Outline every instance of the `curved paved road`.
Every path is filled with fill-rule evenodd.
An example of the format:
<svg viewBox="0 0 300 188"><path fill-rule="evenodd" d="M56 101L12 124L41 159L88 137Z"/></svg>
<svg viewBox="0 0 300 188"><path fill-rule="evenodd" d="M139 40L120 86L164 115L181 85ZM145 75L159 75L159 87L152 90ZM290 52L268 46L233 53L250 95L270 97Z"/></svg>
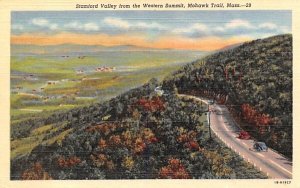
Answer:
<svg viewBox="0 0 300 188"><path fill-rule="evenodd" d="M241 140L236 138L240 130L236 125L233 119L228 111L227 107L223 105L218 105L214 104L209 106L211 110L217 111L220 113L210 113L210 121L211 128L215 135L230 148L237 153L247 161L251 163L263 172L270 178L279 179L292 179L292 162L282 156L276 152L270 149L266 152L256 152L248 149L252 147L254 140ZM202 101L207 104L207 101L194 96L184 95L178 95L180 96L184 96L192 98L196 100Z"/></svg>

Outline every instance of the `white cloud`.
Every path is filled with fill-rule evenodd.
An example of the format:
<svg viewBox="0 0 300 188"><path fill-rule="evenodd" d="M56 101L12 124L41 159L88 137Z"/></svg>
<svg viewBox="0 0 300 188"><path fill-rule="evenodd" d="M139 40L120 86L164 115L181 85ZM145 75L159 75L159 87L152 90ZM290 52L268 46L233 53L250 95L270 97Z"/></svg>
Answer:
<svg viewBox="0 0 300 188"><path fill-rule="evenodd" d="M195 38L199 37L208 36L239 36L244 33L249 33L250 35L261 36L268 36L275 35L281 33L290 33L291 31L290 27L284 26L280 26L274 23L270 22L263 22L255 24L247 20L238 19L234 19L226 23L216 25L210 24L206 24L198 23L189 25L185 27L177 28L170 29L171 32L178 35L184 35Z"/></svg>
<svg viewBox="0 0 300 188"><path fill-rule="evenodd" d="M103 21L104 23L109 25L112 26L124 29L129 29L130 25L129 22L126 21L118 18L106 17Z"/></svg>
<svg viewBox="0 0 300 188"><path fill-rule="evenodd" d="M110 26L128 30L129 29L166 29L166 27L156 22L146 23L148 22L131 22L131 23L127 21L120 18L109 17L105 17L103 21L104 23Z"/></svg>
<svg viewBox="0 0 300 188"><path fill-rule="evenodd" d="M55 30L58 29L58 25L56 24L50 24L49 27L51 30Z"/></svg>
<svg viewBox="0 0 300 188"><path fill-rule="evenodd" d="M140 28L144 29L142 28L149 29L165 29L165 26L162 25L155 22L148 23L144 22L139 22L130 26Z"/></svg>
<svg viewBox="0 0 300 188"><path fill-rule="evenodd" d="M93 23L87 23L83 25L84 30L89 31L98 31L99 30L99 26L97 24Z"/></svg>
<svg viewBox="0 0 300 188"><path fill-rule="evenodd" d="M220 26L216 27L213 29L218 32L224 32L225 30L225 28Z"/></svg>
<svg viewBox="0 0 300 188"><path fill-rule="evenodd" d="M184 28L176 28L172 31L175 33L180 34L185 33L189 33L192 31L190 29Z"/></svg>
<svg viewBox="0 0 300 188"><path fill-rule="evenodd" d="M19 24L15 24L11 26L13 30L24 30L24 26Z"/></svg>
<svg viewBox="0 0 300 188"><path fill-rule="evenodd" d="M47 26L49 23L49 21L43 18L36 18L32 19L32 24L39 26Z"/></svg>
<svg viewBox="0 0 300 188"><path fill-rule="evenodd" d="M226 24L225 23L225 28L228 29L244 28L250 29L254 28L250 22L246 20L239 19L236 19L232 20Z"/></svg>
<svg viewBox="0 0 300 188"><path fill-rule="evenodd" d="M265 22L267 23L263 23L258 26L258 29L265 29L271 31L271 30L276 33L290 33L291 31L291 29L289 27L285 26L279 26L275 24L270 22Z"/></svg>
<svg viewBox="0 0 300 188"><path fill-rule="evenodd" d="M50 23L47 19L41 18L35 18L31 20L31 23L34 25L41 27L45 27L51 30L55 30L58 29L58 24L54 23Z"/></svg>
<svg viewBox="0 0 300 188"><path fill-rule="evenodd" d="M83 24L79 22L75 21L74 21L72 22L71 22L65 25L64 27L68 29L80 30L89 31L97 31L101 28L95 23L91 23L93 22Z"/></svg>
<svg viewBox="0 0 300 188"><path fill-rule="evenodd" d="M181 28L176 28L172 31L175 33L181 34L181 33L185 34L183 33L189 34L197 32L200 33L204 33L206 34L210 32L210 28L208 28L205 24L197 23L190 26L191 27Z"/></svg>
<svg viewBox="0 0 300 188"><path fill-rule="evenodd" d="M258 28L265 29L267 29L272 30L277 29L277 25L273 23L269 22L265 22L267 23L263 23L258 26Z"/></svg>
<svg viewBox="0 0 300 188"><path fill-rule="evenodd" d="M238 29L255 29L255 28L249 21L240 19L235 19L223 25L217 26L215 27L206 25L201 23L197 23L187 27L183 28L175 28L173 31L174 33L179 34L188 34L197 36L204 35L222 35L222 34L234 31Z"/></svg>
<svg viewBox="0 0 300 188"><path fill-rule="evenodd" d="M291 31L288 27L284 26L282 26L279 28L280 32L285 33L290 33Z"/></svg>
<svg viewBox="0 0 300 188"><path fill-rule="evenodd" d="M209 31L209 28L204 24L197 23L193 25L192 28L192 29L196 31L207 32Z"/></svg>
<svg viewBox="0 0 300 188"><path fill-rule="evenodd" d="M81 25L79 22L75 21L74 21L72 22L71 22L65 25L66 28L73 29L77 29L82 26Z"/></svg>

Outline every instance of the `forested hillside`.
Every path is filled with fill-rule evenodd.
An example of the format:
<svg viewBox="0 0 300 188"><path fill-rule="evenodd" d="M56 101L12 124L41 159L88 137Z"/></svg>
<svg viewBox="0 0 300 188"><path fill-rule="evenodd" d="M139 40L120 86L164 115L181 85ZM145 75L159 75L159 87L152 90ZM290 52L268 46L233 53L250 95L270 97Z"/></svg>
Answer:
<svg viewBox="0 0 300 188"><path fill-rule="evenodd" d="M177 89L179 93L190 94L215 99L218 103L227 105L235 119L242 125L242 128L248 131L258 140L265 141L268 146L289 157L292 158L292 70L292 61L293 57L292 48L292 35L281 35L263 39L261 39L245 43L237 47L213 54L203 59L194 62L183 67L164 80L164 89Z"/></svg>
<svg viewBox="0 0 300 188"><path fill-rule="evenodd" d="M178 179L197 178L207 179L218 178L267 178L259 171L217 140L210 140L208 134L208 126L204 123L205 118L204 111L208 108L202 103L197 104L189 99L179 99L175 93L160 96L154 91L158 84L158 80L152 80L140 88L132 90L104 103L92 105L88 107L75 109L64 113L57 113L47 118L34 119L14 125L12 129L12 151L15 157L11 159L11 178L24 180L37 179L133 179L174 178ZM27 148L33 144L37 145L25 154L17 155L15 150L19 151ZM23 143L17 148L13 147L18 144Z"/></svg>

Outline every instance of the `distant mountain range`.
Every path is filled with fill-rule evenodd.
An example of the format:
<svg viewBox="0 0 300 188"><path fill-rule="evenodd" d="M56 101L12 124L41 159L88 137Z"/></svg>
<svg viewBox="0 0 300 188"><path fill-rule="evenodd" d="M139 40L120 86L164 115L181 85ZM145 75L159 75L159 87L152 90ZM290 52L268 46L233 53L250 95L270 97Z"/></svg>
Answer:
<svg viewBox="0 0 300 188"><path fill-rule="evenodd" d="M91 45L81 45L71 44L51 45L47 45L43 46L37 45L18 45L12 44L11 47L11 54L12 56L33 55L59 55L57 56L64 55L93 55L100 52L119 51L173 51L177 51L173 49L163 49L147 48L138 46L130 45L111 46ZM186 51L184 50L179 50L182 51Z"/></svg>

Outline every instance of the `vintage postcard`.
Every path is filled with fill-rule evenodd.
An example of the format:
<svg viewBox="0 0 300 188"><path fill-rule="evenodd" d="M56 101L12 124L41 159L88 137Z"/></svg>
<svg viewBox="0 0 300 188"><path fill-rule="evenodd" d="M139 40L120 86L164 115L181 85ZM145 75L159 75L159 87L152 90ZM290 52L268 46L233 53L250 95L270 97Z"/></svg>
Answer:
<svg viewBox="0 0 300 188"><path fill-rule="evenodd" d="M298 32L297 17L299 4L294 1L288 1L283 4L279 1L254 1L227 2L199 1L144 2L82 1L78 2L60 1L45 2L37 1L19 1L5 2L1 14L2 34L1 39L4 48L0 75L4 88L0 97L3 101L1 124L5 127L1 133L5 154L1 160L2 168L0 179L5 187L44 185L48 187L73 187L105 185L122 186L182 186L184 182L189 186L250 186L299 187L296 166L298 157L297 130L297 92L297 60Z"/></svg>

